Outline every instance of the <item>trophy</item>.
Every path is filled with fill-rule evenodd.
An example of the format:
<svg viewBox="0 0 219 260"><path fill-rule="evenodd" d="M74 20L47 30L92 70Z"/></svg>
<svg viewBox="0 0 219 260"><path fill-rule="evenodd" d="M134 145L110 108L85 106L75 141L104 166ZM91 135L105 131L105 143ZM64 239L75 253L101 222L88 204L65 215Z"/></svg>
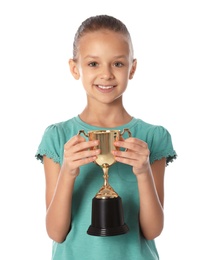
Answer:
<svg viewBox="0 0 219 260"><path fill-rule="evenodd" d="M122 203L121 197L118 195L110 185L108 180L109 178L108 171L109 173L109 167L115 163L116 161L111 151L114 150L119 150L119 148L114 146L114 142L120 140L120 139L126 131L130 138L131 133L128 129L124 129L121 133L120 130L102 130L90 131L86 134L84 130L80 130L78 134L82 134L82 133L92 141L95 140L99 140L99 145L90 149L100 149L101 151L94 163L101 167L103 171L103 177L104 181L103 185L92 200L92 211L91 224L86 232L90 235L99 236L111 236L124 234L128 232L129 228L124 222Z"/></svg>

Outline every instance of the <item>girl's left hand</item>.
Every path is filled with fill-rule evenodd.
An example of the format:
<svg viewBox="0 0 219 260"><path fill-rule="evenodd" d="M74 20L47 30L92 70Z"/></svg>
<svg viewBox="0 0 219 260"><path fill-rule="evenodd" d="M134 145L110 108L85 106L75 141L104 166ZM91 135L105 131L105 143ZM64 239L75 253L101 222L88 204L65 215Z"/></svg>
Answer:
<svg viewBox="0 0 219 260"><path fill-rule="evenodd" d="M123 151L113 150L112 152L115 157L116 161L127 164L133 166L133 172L136 176L138 175L147 173L149 171L150 167L149 157L150 153L147 143L139 139L131 137L127 138L127 139L114 142L115 147L124 148L127 150Z"/></svg>

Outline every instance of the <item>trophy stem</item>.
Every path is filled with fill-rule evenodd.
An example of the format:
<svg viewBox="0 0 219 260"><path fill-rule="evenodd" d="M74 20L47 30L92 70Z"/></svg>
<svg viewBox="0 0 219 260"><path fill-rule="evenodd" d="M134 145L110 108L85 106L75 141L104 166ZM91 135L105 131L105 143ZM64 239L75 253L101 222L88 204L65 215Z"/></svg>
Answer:
<svg viewBox="0 0 219 260"><path fill-rule="evenodd" d="M109 165L107 164L103 164L102 168L103 170L104 175L103 173L104 182L104 186L106 187L109 186L108 180L109 176L108 173L109 169Z"/></svg>
<svg viewBox="0 0 219 260"><path fill-rule="evenodd" d="M109 176L108 173L109 169L109 165L108 164L104 164L102 165L103 173L104 183L100 190L99 191L96 195L95 197L101 199L113 198L117 198L118 196L118 195L114 190L109 184L108 180Z"/></svg>

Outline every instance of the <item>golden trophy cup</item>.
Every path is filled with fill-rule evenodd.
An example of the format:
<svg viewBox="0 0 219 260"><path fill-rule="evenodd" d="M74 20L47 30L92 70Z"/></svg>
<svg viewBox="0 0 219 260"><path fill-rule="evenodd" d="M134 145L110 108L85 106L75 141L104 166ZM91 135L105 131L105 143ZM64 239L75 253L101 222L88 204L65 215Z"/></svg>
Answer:
<svg viewBox="0 0 219 260"><path fill-rule="evenodd" d="M113 150L119 150L119 148L114 146L114 142L120 140L120 139L126 131L130 138L131 133L128 129L124 129L121 133L120 130L102 130L90 131L86 134L84 130L80 130L78 134L83 134L91 140L99 140L99 145L92 148L93 149L100 149L102 153L100 153L95 161L95 163L101 167L103 171L103 177L104 181L103 185L92 200L92 211L91 224L87 231L88 235L101 236L108 236L119 235L124 234L128 232L128 226L124 222L122 203L121 197L118 195L110 185L108 180L109 176L108 174L110 166L117 162L111 152Z"/></svg>

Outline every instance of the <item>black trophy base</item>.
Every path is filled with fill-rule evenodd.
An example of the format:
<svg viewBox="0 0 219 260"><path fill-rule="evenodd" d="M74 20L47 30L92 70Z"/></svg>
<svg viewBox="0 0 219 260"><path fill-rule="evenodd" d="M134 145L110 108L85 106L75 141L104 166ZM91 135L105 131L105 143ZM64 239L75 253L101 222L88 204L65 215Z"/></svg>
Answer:
<svg viewBox="0 0 219 260"><path fill-rule="evenodd" d="M92 223L86 232L90 235L97 236L112 236L119 235L127 233L129 229L128 227L124 222L122 203L122 199L118 196L117 198L108 198L104 199L100 198L93 198L92 203Z"/></svg>

